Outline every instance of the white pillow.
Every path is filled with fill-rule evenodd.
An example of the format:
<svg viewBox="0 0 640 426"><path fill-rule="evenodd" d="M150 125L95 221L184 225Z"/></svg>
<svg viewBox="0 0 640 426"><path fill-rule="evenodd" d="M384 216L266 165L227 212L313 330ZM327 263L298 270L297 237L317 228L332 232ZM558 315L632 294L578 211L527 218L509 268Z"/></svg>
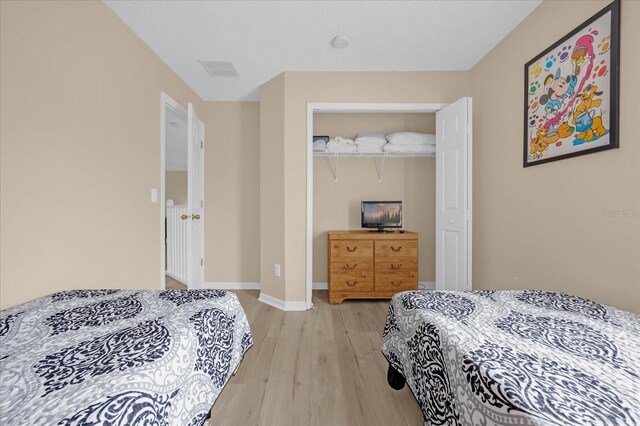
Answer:
<svg viewBox="0 0 640 426"><path fill-rule="evenodd" d="M434 134L428 134L413 132L395 132L387 135L387 139L391 144L398 145L421 145L425 144L436 145L436 138Z"/></svg>
<svg viewBox="0 0 640 426"><path fill-rule="evenodd" d="M376 133L364 132L362 133L358 133L356 137L359 138L378 138L385 139L385 134L381 133Z"/></svg>

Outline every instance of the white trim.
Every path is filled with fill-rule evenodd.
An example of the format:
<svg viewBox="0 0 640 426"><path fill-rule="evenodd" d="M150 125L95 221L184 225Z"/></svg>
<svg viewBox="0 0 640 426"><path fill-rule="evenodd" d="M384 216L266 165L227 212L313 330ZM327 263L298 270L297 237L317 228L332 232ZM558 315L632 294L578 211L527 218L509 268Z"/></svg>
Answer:
<svg viewBox="0 0 640 426"><path fill-rule="evenodd" d="M315 290L328 290L328 283L326 282L315 282L317 283L313 283L313 285L312 289Z"/></svg>
<svg viewBox="0 0 640 426"><path fill-rule="evenodd" d="M283 311L307 311L307 305L306 301L284 301L278 298L268 295L263 292L261 292L258 300L261 302L274 307Z"/></svg>
<svg viewBox="0 0 640 426"><path fill-rule="evenodd" d="M313 194L313 151L312 147L313 135L313 112L323 113L434 113L447 106L447 103L307 103L307 172L306 176L307 182L306 189L307 193L306 229L306 277L305 288L307 309L312 308L311 299L313 288Z"/></svg>
<svg viewBox="0 0 640 426"><path fill-rule="evenodd" d="M312 283L313 279L312 275L313 255L313 164L313 144L308 141L313 141L313 104L307 104L307 161L306 168L307 172L306 181L307 185L306 190L307 212L306 245L306 276L305 281L306 309L311 309L312 305L312 295L313 287Z"/></svg>
<svg viewBox="0 0 640 426"><path fill-rule="evenodd" d="M467 120L467 193L468 197L467 202L467 213L466 217L467 229L467 286L468 290L472 290L472 247L472 208L473 204L472 200L473 190L473 156L472 145L473 147L472 128L472 98L467 96L467 109L468 113Z"/></svg>
<svg viewBox="0 0 640 426"><path fill-rule="evenodd" d="M434 282L418 282L418 289L421 290L435 290L436 288L436 283Z"/></svg>
<svg viewBox="0 0 640 426"><path fill-rule="evenodd" d="M201 288L204 289L234 290L261 290L260 282L204 282Z"/></svg>
<svg viewBox="0 0 640 426"><path fill-rule="evenodd" d="M327 113L416 113L433 113L449 105L445 103L308 103L307 105L313 107L312 112Z"/></svg>

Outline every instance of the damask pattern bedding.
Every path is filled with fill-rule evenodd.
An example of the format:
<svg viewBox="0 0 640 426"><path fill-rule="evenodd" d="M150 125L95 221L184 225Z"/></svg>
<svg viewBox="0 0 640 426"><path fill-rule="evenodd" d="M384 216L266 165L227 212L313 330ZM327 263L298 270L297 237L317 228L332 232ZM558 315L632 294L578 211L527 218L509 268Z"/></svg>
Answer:
<svg viewBox="0 0 640 426"><path fill-rule="evenodd" d="M640 316L563 293L540 291L486 291L464 292L442 291L413 291L396 294L390 304L383 336L382 350L390 365L389 381L392 386L398 373L404 377L422 409L426 425L491 425L495 424L576 425L640 425Z"/></svg>
<svg viewBox="0 0 640 426"><path fill-rule="evenodd" d="M247 318L235 294L217 290L165 291L103 290L76 290L53 294L0 312L0 425L202 425L221 390L240 363L245 351L253 344Z"/></svg>

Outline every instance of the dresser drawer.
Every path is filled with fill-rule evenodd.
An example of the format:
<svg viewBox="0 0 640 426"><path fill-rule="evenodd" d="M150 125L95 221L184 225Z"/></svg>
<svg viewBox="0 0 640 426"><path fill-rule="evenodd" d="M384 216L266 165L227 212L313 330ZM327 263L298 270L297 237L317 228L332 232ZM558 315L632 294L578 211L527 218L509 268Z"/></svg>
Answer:
<svg viewBox="0 0 640 426"><path fill-rule="evenodd" d="M378 291L398 291L417 290L417 276L408 276L386 275L376 275L375 290Z"/></svg>
<svg viewBox="0 0 640 426"><path fill-rule="evenodd" d="M353 260L345 261L332 261L330 265L332 275L333 274L338 273L351 274L365 276L365 275L371 277L373 274L374 269L373 266L373 262L368 259L364 260L355 258Z"/></svg>
<svg viewBox="0 0 640 426"><path fill-rule="evenodd" d="M369 292L374 290L373 276L369 273L346 273L341 272L337 273L332 273L330 279L330 291L356 291Z"/></svg>
<svg viewBox="0 0 640 426"><path fill-rule="evenodd" d="M417 240L384 240L384 241L375 241L375 254L377 261L384 258L405 257L412 257L416 258L418 253L418 247Z"/></svg>
<svg viewBox="0 0 640 426"><path fill-rule="evenodd" d="M417 277L418 266L416 258L397 258L392 260L386 259L382 261L376 261L375 266L375 270L376 276L381 275L385 275L410 276Z"/></svg>
<svg viewBox="0 0 640 426"><path fill-rule="evenodd" d="M338 260L356 258L371 258L373 255L373 241L351 240L342 240L338 241L330 241L330 252L331 260Z"/></svg>

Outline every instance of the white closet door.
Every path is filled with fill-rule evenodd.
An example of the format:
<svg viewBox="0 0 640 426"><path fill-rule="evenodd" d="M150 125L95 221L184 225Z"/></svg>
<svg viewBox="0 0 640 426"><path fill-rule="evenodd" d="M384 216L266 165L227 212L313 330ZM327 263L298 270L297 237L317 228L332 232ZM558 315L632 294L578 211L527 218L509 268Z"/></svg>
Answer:
<svg viewBox="0 0 640 426"><path fill-rule="evenodd" d="M436 290L471 290L471 234L472 156L471 123L472 109L471 98L462 98L444 108L436 113Z"/></svg>
<svg viewBox="0 0 640 426"><path fill-rule="evenodd" d="M204 125L198 118L193 105L189 102L187 119L188 135L188 215L190 223L187 227L187 257L189 265L188 284L189 289L201 288L204 280L204 234L204 186Z"/></svg>

